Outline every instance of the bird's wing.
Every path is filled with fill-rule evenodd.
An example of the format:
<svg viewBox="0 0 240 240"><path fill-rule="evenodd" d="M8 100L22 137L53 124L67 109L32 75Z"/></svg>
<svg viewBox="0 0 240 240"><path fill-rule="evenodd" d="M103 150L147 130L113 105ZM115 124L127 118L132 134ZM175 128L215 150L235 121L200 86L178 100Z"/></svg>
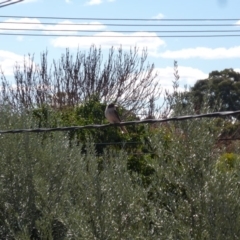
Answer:
<svg viewBox="0 0 240 240"><path fill-rule="evenodd" d="M115 110L114 109L114 113L119 121L120 123L121 121L121 120L117 111Z"/></svg>

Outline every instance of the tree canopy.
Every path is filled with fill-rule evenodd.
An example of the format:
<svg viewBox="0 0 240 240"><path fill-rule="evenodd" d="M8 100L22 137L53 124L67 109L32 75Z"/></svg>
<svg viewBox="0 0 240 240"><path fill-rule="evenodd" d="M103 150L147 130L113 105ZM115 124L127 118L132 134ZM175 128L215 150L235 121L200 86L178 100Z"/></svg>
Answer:
<svg viewBox="0 0 240 240"><path fill-rule="evenodd" d="M199 80L197 81L190 91L190 95L192 95L194 99L195 109L200 109L204 99L207 99L209 105L212 109L216 105L220 106L220 111L234 111L240 109L240 73L237 72L230 68L229 69L225 69L221 71L212 71L209 75L207 79Z"/></svg>
<svg viewBox="0 0 240 240"><path fill-rule="evenodd" d="M99 101L103 103L117 102L123 107L135 112L146 107L149 102L149 98L153 96L156 100L160 94L160 83L155 80L157 75L154 69L154 64L147 63L147 50L143 49L140 53L137 47L132 48L128 51L124 51L121 47L117 49L110 48L107 56L103 56L101 48L93 45L88 52L77 51L73 57L68 48L59 60L53 60L53 64L49 64L47 52L42 53L39 65L34 63L34 58L30 56L25 61L23 67L16 63L14 70L14 79L13 84L5 77L4 71L0 69L0 76L1 80L0 87L0 104L6 103L17 109L22 108L26 109L35 108L40 108L44 105L48 105L55 109L62 109L68 107L76 107L88 101L94 96L97 96Z"/></svg>

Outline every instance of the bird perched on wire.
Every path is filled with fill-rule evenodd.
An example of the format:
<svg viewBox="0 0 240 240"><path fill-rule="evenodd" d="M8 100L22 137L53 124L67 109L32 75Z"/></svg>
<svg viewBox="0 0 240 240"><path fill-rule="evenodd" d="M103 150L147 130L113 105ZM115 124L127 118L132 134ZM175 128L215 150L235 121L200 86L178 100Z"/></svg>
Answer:
<svg viewBox="0 0 240 240"><path fill-rule="evenodd" d="M116 109L117 106L114 104L112 103L108 105L107 106L105 110L105 116L110 123L120 123L121 121L121 120L118 113ZM120 126L120 127L122 131L122 133L128 133L127 128L126 130L125 126Z"/></svg>

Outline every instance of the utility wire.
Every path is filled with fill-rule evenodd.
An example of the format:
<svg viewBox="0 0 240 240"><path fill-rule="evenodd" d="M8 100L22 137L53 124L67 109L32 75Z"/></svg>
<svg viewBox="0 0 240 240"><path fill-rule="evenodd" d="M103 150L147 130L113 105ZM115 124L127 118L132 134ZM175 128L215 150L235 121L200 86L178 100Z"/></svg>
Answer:
<svg viewBox="0 0 240 240"><path fill-rule="evenodd" d="M202 37L200 38L207 37L240 37L240 35L236 34L223 35L219 34L213 35L155 35L151 36L143 35L124 36L118 35L104 35L106 36L100 35L72 35L54 34L45 34L47 35L41 34L37 34L19 33L0 33L0 35L6 35L4 36L11 35L31 36L44 37L78 37L97 38L154 38L177 38L185 38L183 37L191 38Z"/></svg>
<svg viewBox="0 0 240 240"><path fill-rule="evenodd" d="M126 24L108 23L104 23L104 26L108 26L127 27L219 27L228 26L235 27L240 26L240 25L236 24ZM56 25L56 23L44 22L38 22L34 23L32 22L22 22L12 21L8 21L6 22L0 22L0 24L25 24L30 25L28 24L39 25ZM102 26L102 24L100 23L57 23L58 26Z"/></svg>
<svg viewBox="0 0 240 240"><path fill-rule="evenodd" d="M42 132L63 131L79 130L86 129L101 129L109 127L118 126L123 126L140 124L153 123L161 123L173 121L181 121L190 119L205 118L228 116L238 115L240 114L240 110L236 111L231 111L217 112L204 114L194 115L181 116L164 119L152 119L137 121L124 122L112 124L96 125L75 126L68 127L48 128L25 129L4 130L0 130L0 134L15 133L22 133L31 132L38 133Z"/></svg>
<svg viewBox="0 0 240 240"><path fill-rule="evenodd" d="M240 19L238 18L205 18L194 18L190 19L186 18L163 18L159 19L153 18L111 18L87 18L67 17L60 17L34 16L26 16L12 15L14 16L8 15L2 15L0 18L22 18L37 19L35 18L42 19L62 20L90 20L109 21L237 21Z"/></svg>
<svg viewBox="0 0 240 240"><path fill-rule="evenodd" d="M17 28L0 28L0 30L11 31L29 31L27 32L34 31L53 32L85 32L104 33L112 32L123 33L127 33L140 32L137 30L112 30L114 31L110 30L86 30L68 29L60 29L62 30L56 29L41 29ZM240 32L240 30L228 30L224 29L224 30L183 30L172 30L150 31L144 31L144 33L198 33L217 32Z"/></svg>
<svg viewBox="0 0 240 240"><path fill-rule="evenodd" d="M9 2L11 2L11 0L8 0L0 2L0 5L3 5Z"/></svg>
<svg viewBox="0 0 240 240"><path fill-rule="evenodd" d="M174 37L184 38L182 37L190 38L194 38L198 37L202 38L217 37L239 37L240 35L235 33L239 33L240 30L236 29L229 30L223 29L215 30L217 29L209 30L204 29L200 30L161 30L161 27L217 27L235 27L239 25L235 24L170 24L146 24L112 23L104 23L104 26L127 27L157 27L156 31L152 30L143 31L143 29L139 30L92 30L88 29L84 30L72 29L37 29L36 27L31 29L27 28L11 28L11 24L27 26L31 25L34 26L38 25L67 26L83 27L102 26L102 23L68 23L38 22L34 23L30 22L8 21L4 21L0 23L0 30L8 32L1 32L0 35L12 35L33 36L40 37L44 36L49 37L76 37L99 38L120 38L147 38L151 37L162 38L170 38ZM36 17L30 16L31 17L21 16L0 16L0 18L6 17L11 18L32 18L48 19L52 19L85 20L91 20L126 21L144 21L157 20L155 19L138 19L104 18L77 18L55 17L48 17L40 16ZM54 34L54 32L72 32L72 31L76 32L87 33L91 32L94 33L106 33L110 32L119 33L124 33L143 32L144 35L127 36L111 35L100 35L76 34ZM164 19L164 21L222 21L235 21L238 19ZM149 33L211 33L213 34L195 35L162 35L146 36L144 32ZM52 32L52 34L44 34L32 33L32 31L45 32ZM25 31L25 33L9 33L9 31ZM8 24L9 28L5 27L1 27L1 24ZM220 33L230 33L228 34L218 34Z"/></svg>
<svg viewBox="0 0 240 240"><path fill-rule="evenodd" d="M0 2L0 8L1 8L14 4L24 1L25 0L20 0L13 2L10 1L12 0L5 0L7 1Z"/></svg>

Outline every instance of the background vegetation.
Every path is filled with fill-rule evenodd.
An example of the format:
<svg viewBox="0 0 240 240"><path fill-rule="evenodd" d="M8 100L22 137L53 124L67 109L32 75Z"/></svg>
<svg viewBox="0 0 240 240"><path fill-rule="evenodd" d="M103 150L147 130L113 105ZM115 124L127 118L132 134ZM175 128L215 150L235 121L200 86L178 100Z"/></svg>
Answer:
<svg viewBox="0 0 240 240"><path fill-rule="evenodd" d="M238 128L237 119L220 119L198 119L160 124L140 125L128 127L129 134L123 136L117 128L61 132L41 133L0 134L0 239L157 239L238 239L240 234L239 203L240 191L239 187L240 153L238 141L219 141L221 137L229 138ZM46 56L42 55L42 64L40 68L26 66L22 69L16 68L15 74L16 88L12 88L6 78L2 74L0 130L42 127L53 127L105 123L104 112L107 101L114 96L114 101L120 102L119 112L128 120L137 119L139 111L143 108L147 118L162 115L168 116L170 111L173 116L206 112L221 109L221 105L210 105L208 95L205 94L201 103L196 109L196 98L192 93L194 88L187 93L177 92L179 78L176 61L174 65L173 93L166 93L165 98L167 106L160 112L155 106L155 98L159 92L151 88L154 79L153 68L149 68L149 73L142 78L143 89L138 84L146 58L134 55L136 59L130 57L132 53L123 53L119 50L116 55L112 54L108 64L100 65L101 54L93 47L87 55L79 55L74 63L69 54L61 59L53 74L47 66ZM125 80L113 84L112 91L132 79L136 79L136 85L132 85L129 91L133 93L129 106L124 100L124 92L114 95L109 92L104 93L110 82L98 91L96 86L104 69L114 65L122 67ZM108 75L112 81L119 81L119 76L111 68ZM150 86L144 101L140 97L146 83ZM140 60L140 68L130 71L128 67ZM91 79L93 88L86 93L86 87ZM37 86L48 86L47 91L38 91ZM97 69L99 73L92 77L88 77ZM79 75L75 78L70 76L74 71ZM99 56L94 65L93 56ZM81 91L80 82L85 88ZM56 102L51 101L57 95ZM121 56L125 56L120 64ZM55 79L61 79L57 84ZM74 88L72 96L70 89ZM84 80L79 80L82 75Z"/></svg>

